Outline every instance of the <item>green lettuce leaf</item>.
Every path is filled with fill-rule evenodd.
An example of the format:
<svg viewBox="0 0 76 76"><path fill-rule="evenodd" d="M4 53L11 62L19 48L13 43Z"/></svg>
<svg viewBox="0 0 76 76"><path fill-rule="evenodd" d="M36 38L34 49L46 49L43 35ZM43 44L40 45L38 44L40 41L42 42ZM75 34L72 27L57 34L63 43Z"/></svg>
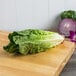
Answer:
<svg viewBox="0 0 76 76"><path fill-rule="evenodd" d="M65 37L63 37L57 33L55 32L46 31L42 30L28 29L29 30L17 31L14 32L9 34L8 39L9 37L10 43L6 46L4 46L4 50L8 51L6 52L15 53L19 53L24 55L29 54L33 54L45 51L50 48L54 47L62 42L63 42L64 38Z"/></svg>

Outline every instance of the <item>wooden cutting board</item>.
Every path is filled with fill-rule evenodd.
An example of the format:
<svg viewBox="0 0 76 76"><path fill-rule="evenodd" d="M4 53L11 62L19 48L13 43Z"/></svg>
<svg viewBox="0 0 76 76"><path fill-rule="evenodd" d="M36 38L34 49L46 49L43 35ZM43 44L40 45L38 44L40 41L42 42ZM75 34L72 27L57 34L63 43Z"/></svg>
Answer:
<svg viewBox="0 0 76 76"><path fill-rule="evenodd" d="M0 31L0 76L59 76L60 74L60 73L64 67L65 65L68 61L72 55L74 51L75 47L75 44L73 42L65 40L63 43L53 48L48 50L45 52L40 53L31 55L22 56L12 55L6 52L1 48L8 43L8 39L7 37L9 33L8 32Z"/></svg>

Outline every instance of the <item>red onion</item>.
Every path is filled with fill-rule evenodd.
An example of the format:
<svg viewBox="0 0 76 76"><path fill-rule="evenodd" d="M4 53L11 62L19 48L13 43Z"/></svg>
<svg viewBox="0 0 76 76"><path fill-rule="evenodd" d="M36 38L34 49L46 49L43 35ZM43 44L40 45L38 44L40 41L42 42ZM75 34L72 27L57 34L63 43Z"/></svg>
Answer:
<svg viewBox="0 0 76 76"><path fill-rule="evenodd" d="M70 19L63 19L60 23L59 28L59 32L63 35L67 37L71 36L70 35L70 31L74 31L75 33L76 29L76 22L74 20Z"/></svg>

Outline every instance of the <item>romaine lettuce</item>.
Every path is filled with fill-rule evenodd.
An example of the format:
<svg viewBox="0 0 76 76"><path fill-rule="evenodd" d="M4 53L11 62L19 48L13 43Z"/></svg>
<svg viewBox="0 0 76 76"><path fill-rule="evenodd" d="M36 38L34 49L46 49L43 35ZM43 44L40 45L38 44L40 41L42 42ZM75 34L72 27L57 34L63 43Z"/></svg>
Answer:
<svg viewBox="0 0 76 76"><path fill-rule="evenodd" d="M26 55L27 54L32 54L41 52L46 51L46 50L55 46L61 43L62 41L63 43L64 37L55 32L46 31L42 30L28 29L26 30L20 31L16 31L12 33L10 33L8 37L10 41L10 43L6 46L3 47L5 51L6 49L7 52L14 53L18 53Z"/></svg>

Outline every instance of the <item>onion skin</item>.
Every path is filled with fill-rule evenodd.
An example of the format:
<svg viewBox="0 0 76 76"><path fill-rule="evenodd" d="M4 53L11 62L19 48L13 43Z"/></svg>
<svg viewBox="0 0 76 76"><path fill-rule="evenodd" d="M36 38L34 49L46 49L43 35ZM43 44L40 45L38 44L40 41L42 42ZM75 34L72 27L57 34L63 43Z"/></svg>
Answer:
<svg viewBox="0 0 76 76"><path fill-rule="evenodd" d="M70 31L70 38L72 42L76 42L76 33L74 31Z"/></svg>
<svg viewBox="0 0 76 76"><path fill-rule="evenodd" d="M65 37L69 37L70 35L70 31L74 31L75 33L76 29L76 21L72 19L66 18L62 20L61 21L59 25L59 33L65 36Z"/></svg>

